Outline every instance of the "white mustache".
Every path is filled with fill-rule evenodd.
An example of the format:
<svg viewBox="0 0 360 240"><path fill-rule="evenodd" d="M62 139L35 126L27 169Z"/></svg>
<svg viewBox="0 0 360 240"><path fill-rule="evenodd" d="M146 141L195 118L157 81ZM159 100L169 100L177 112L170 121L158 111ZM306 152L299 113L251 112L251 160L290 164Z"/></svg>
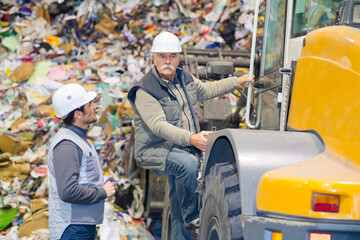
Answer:
<svg viewBox="0 0 360 240"><path fill-rule="evenodd" d="M170 69L174 71L175 71L175 68L171 65L164 65L159 69L163 70L166 69Z"/></svg>

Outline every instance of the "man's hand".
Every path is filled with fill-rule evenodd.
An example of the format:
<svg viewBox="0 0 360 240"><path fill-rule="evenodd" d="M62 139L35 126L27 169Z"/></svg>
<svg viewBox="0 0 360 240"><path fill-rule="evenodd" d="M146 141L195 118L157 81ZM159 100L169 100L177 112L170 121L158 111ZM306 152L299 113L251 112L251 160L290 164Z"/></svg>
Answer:
<svg viewBox="0 0 360 240"><path fill-rule="evenodd" d="M107 181L103 186L103 188L106 192L107 193L107 197L110 197L115 195L115 188L116 184L110 181Z"/></svg>
<svg viewBox="0 0 360 240"><path fill-rule="evenodd" d="M206 136L210 135L208 134L210 133L206 132L203 131L196 134L191 135L190 142L191 145L202 151L205 151L206 149L207 144L207 140Z"/></svg>
<svg viewBox="0 0 360 240"><path fill-rule="evenodd" d="M237 78L238 80L238 88L245 88L249 85L247 85L248 81L252 86L254 82L254 74L251 79L249 76L249 74L244 74L246 75L243 75Z"/></svg>

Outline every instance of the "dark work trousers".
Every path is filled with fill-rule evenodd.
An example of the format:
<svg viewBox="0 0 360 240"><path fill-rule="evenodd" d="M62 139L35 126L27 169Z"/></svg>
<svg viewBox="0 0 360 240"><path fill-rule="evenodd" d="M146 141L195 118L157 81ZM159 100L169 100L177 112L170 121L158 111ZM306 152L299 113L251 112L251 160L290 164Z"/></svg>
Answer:
<svg viewBox="0 0 360 240"><path fill-rule="evenodd" d="M168 175L169 194L171 217L171 240L189 240L190 238L189 232L186 229L184 223L189 223L193 220L199 217L198 206L198 194L194 193L198 185L197 181L199 165L198 158L193 155L187 148L183 148L173 147L169 153L166 160L165 171L153 171L157 174L164 175Z"/></svg>
<svg viewBox="0 0 360 240"><path fill-rule="evenodd" d="M96 225L85 225L75 224L71 224L66 228L61 237L61 240L93 240L95 239L96 231Z"/></svg>

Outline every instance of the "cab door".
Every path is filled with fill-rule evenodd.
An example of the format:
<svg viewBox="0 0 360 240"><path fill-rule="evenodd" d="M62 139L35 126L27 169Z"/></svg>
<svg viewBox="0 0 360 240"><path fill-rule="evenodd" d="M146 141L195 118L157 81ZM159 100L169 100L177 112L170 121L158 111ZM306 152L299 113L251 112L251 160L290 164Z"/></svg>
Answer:
<svg viewBox="0 0 360 240"><path fill-rule="evenodd" d="M279 112L278 95L281 91L281 83L282 77L278 70L283 66L285 39L286 4L287 5L286 0L268 0L266 7L262 49L261 56L259 76L259 80L272 85L264 89L258 89L257 92L262 92L261 112L260 119L260 128L267 130L279 130Z"/></svg>

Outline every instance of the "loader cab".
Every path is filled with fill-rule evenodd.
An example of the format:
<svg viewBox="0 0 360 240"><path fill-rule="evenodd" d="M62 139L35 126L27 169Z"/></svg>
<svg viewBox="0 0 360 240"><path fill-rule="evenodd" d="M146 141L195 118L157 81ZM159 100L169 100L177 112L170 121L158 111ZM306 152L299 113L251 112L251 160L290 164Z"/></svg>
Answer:
<svg viewBox="0 0 360 240"><path fill-rule="evenodd" d="M356 27L360 27L360 1L348 0L343 1L337 0L289 0L287 11L285 44L284 65L286 67L290 67L291 61L295 61L300 55L301 44L305 35L314 30L324 27L335 25L347 25Z"/></svg>
<svg viewBox="0 0 360 240"><path fill-rule="evenodd" d="M262 96L261 129L274 130L285 130L286 126L288 105L290 96L291 80L292 73L282 74L278 73L280 69L295 69L295 61L299 58L304 37L308 33L317 29L335 24L338 9L341 1L339 0L271 0L267 2L265 18L263 41L260 69L260 79L270 80L274 89L264 92ZM355 3L347 8L354 6L354 12L352 15L354 20L360 22L360 6Z"/></svg>
<svg viewBox="0 0 360 240"><path fill-rule="evenodd" d="M337 10L339 9L340 0L290 0L288 3L286 26L285 47L284 62L284 67L290 67L291 61L295 61L300 55L301 46L305 35L312 31L323 27L330 26L335 24Z"/></svg>

